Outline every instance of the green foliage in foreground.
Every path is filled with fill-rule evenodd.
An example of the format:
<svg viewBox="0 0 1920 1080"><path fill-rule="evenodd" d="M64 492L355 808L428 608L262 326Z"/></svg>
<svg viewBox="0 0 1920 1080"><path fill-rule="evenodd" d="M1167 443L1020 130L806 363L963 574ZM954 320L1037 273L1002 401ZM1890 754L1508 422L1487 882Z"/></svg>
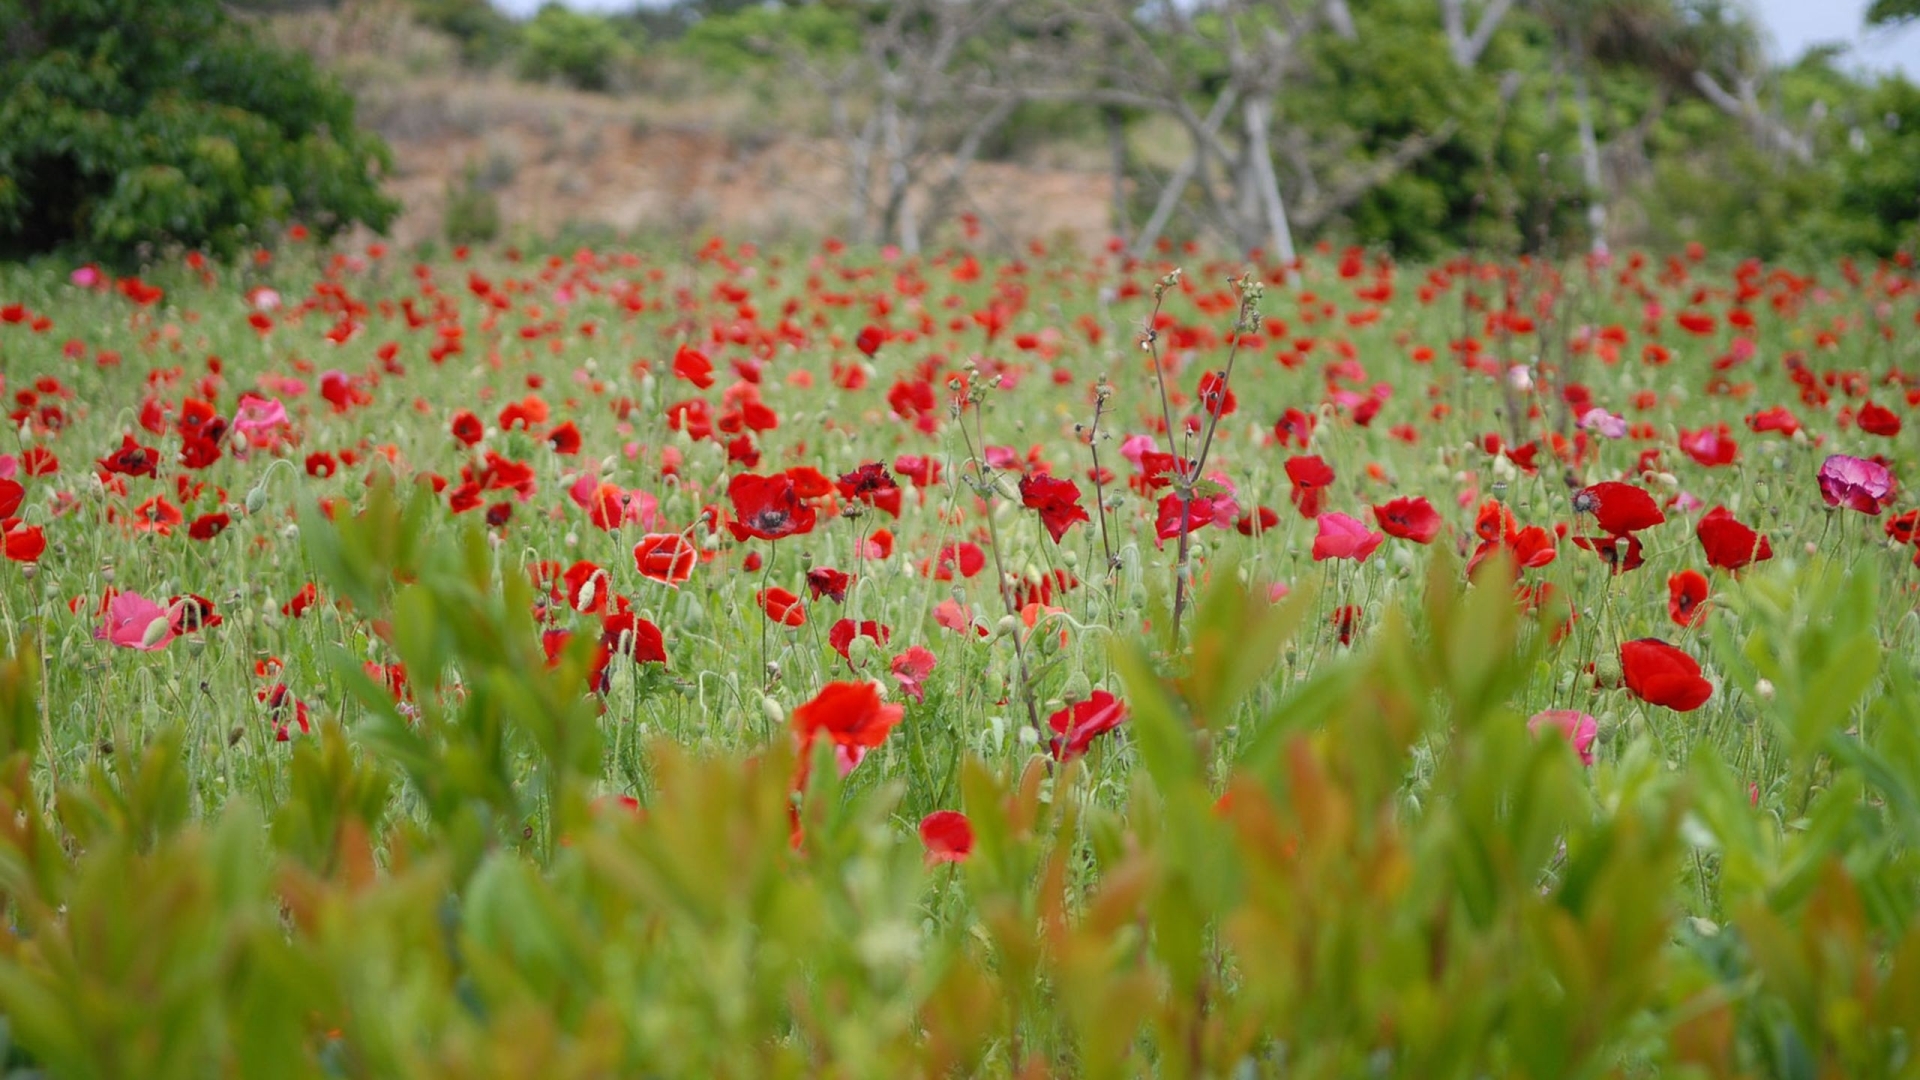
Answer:
<svg viewBox="0 0 1920 1080"><path fill-rule="evenodd" d="M68 248L93 257L129 261L144 247L172 243L230 254L279 223L297 220L323 236L360 222L382 229L398 209L379 189L379 177L391 162L384 143L355 127L353 99L303 56L267 47L232 22L216 0L0 0L0 258L17 258Z"/></svg>
<svg viewBox="0 0 1920 1080"><path fill-rule="evenodd" d="M1132 786L1103 791L1084 764L964 765L960 798L978 837L970 860L929 868L893 808L899 787L844 788L823 756L803 802L788 797L796 762L779 735L750 761L655 745L640 812L593 803L606 721L579 692L586 656L544 664L519 575L473 534L455 551L423 544L394 495L379 487L357 519L303 518L307 550L333 590L383 621L420 689L410 718L343 653L338 667L370 718L293 746L290 798L264 809L235 796L212 821L199 817L178 728L129 735L88 775L48 777L42 753L41 659L26 639L0 669L0 1005L19 1050L58 1076L590 1076L1288 1075L1293 1076L1897 1075L1909 1072L1920 1007L1920 929L1912 852L1920 838L1920 690L1907 659L1880 664L1872 581L1827 568L1747 581L1715 624L1717 659L1761 709L1750 738L1773 742L1790 761L1791 820L1754 809L1708 743L1678 764L1643 734L1588 776L1559 739L1532 740L1507 702L1535 670L1538 635L1519 620L1499 566L1462 593L1453 561L1437 554L1419 607L1389 613L1365 650L1327 662L1241 731L1227 726L1250 689L1271 681L1311 598L1271 607L1224 581L1200 608L1186 670L1170 673L1126 645L1116 655L1131 703Z"/></svg>

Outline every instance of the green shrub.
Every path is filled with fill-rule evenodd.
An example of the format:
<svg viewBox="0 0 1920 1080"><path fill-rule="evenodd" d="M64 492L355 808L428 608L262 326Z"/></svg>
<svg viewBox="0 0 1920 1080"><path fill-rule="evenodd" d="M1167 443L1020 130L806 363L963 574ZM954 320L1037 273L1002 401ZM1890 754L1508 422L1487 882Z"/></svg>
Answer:
<svg viewBox="0 0 1920 1080"><path fill-rule="evenodd" d="M8 26L0 66L0 257L22 257L71 246L95 256L127 261L151 245L174 243L226 253L275 224L298 221L324 237L357 222L383 229L397 208L378 188L390 154L380 139L355 128L353 100L302 57L261 45L226 17L217 0L149 4L131 0L0 0L0 23Z"/></svg>
<svg viewBox="0 0 1920 1080"><path fill-rule="evenodd" d="M605 17L577 12L550 2L522 29L518 64L523 77L536 80L560 80L582 90L605 91L613 87L618 64L629 55L630 47L613 22Z"/></svg>
<svg viewBox="0 0 1920 1080"><path fill-rule="evenodd" d="M459 185L449 181L446 197L443 224L443 234L448 243L455 245L488 242L498 237L501 222L498 201L494 193L481 183L478 168L470 163Z"/></svg>

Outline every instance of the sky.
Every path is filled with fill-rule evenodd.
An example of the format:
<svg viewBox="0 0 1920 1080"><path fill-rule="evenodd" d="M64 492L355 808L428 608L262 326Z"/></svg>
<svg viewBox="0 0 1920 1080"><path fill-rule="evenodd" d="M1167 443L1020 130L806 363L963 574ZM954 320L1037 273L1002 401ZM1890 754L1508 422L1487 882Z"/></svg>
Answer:
<svg viewBox="0 0 1920 1080"><path fill-rule="evenodd" d="M1773 40L1776 58L1787 61L1798 57L1810 45L1838 42L1852 47L1843 63L1873 70L1901 69L1909 78L1920 82L1920 24L1897 30L1864 31L1864 13L1872 0L1745 0Z"/></svg>
<svg viewBox="0 0 1920 1080"><path fill-rule="evenodd" d="M1752 9L1771 38L1777 59L1788 61L1798 57L1810 45L1838 42L1852 47L1846 63L1876 71L1898 68L1914 81L1920 81L1920 25L1911 25L1899 31L1863 31L1864 13L1872 0L1741 0ZM561 0L575 9L602 11L630 9L637 0ZM512 15L529 15L540 7L544 0L493 0L496 6Z"/></svg>

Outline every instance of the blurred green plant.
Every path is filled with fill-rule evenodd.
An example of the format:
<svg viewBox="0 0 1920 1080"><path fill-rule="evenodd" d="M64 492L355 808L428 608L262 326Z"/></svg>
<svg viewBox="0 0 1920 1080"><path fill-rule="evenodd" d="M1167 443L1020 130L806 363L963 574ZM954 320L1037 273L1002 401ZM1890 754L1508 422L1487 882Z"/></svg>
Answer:
<svg viewBox="0 0 1920 1080"><path fill-rule="evenodd" d="M606 91L614 87L619 63L632 56L632 44L624 38L619 27L607 17L572 10L557 3L548 3L521 28L517 62L521 76L536 81L559 80L582 90Z"/></svg>
<svg viewBox="0 0 1920 1080"><path fill-rule="evenodd" d="M1709 745L1677 769L1640 739L1589 775L1564 740L1534 736L1511 706L1551 642L1513 603L1513 570L1494 561L1462 589L1457 563L1436 553L1418 610L1387 609L1369 647L1323 665L1250 720L1239 707L1275 674L1312 598L1272 606L1223 573L1198 609L1188 666L1168 674L1135 641L1116 644L1140 768L1121 797L1103 796L1084 761L966 762L959 789L976 841L962 863L932 863L892 818L899 785L844 786L823 744L802 798L788 738L745 760L655 744L644 806L592 798L602 764L596 703L583 692L584 650L544 658L523 575L497 562L477 528L456 545L427 545L418 526L425 502L379 484L353 517L301 516L308 556L331 590L379 624L411 676L408 709L341 648L335 673L366 717L296 747L286 801L263 811L236 797L211 821L193 815L178 729L154 732L53 793L38 784L40 659L30 638L0 668L0 1012L31 1062L60 1076L833 1075L1329 1076L1900 1075L1920 1011L1920 942L1911 852L1920 835L1920 681L1903 658L1880 676L1873 580L1831 572L1752 578L1716 624L1716 650L1740 692L1764 704L1794 785L1810 785L1803 818L1786 822L1754 808ZM1858 727L1856 703L1876 681L1888 687Z"/></svg>
<svg viewBox="0 0 1920 1080"><path fill-rule="evenodd" d="M353 99L304 57L265 46L232 20L216 0L146 4L130 0L0 0L0 26L6 27L0 54L0 257L19 258L66 248L128 264L156 245L177 244L227 254L289 222L298 222L324 237L357 223L383 229L398 209L378 188L391 156L380 139L355 127Z"/></svg>

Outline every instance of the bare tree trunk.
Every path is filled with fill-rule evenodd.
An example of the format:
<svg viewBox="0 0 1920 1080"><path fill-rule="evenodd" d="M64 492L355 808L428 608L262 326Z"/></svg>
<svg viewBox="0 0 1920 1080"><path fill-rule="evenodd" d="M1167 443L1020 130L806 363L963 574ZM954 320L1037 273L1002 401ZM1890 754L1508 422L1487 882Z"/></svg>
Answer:
<svg viewBox="0 0 1920 1080"><path fill-rule="evenodd" d="M1296 254L1283 200L1273 165L1267 134L1269 119L1266 102L1257 96L1246 101L1245 112L1248 143L1263 206L1271 244L1269 255L1286 266L1289 278Z"/></svg>
<svg viewBox="0 0 1920 1080"><path fill-rule="evenodd" d="M1768 115L1759 102L1754 79L1742 77L1736 80L1737 95L1728 91L1707 71L1697 71L1694 75L1694 84L1709 101L1728 114L1742 121L1756 140L1773 152L1802 164L1810 164L1814 158L1811 142L1788 127L1777 118Z"/></svg>
<svg viewBox="0 0 1920 1080"><path fill-rule="evenodd" d="M1606 237L1607 215L1605 187L1598 144L1592 120L1592 110L1582 45L1576 37L1572 51L1571 68L1583 177L1588 193L1587 218L1592 237L1592 252L1603 257L1609 251Z"/></svg>
<svg viewBox="0 0 1920 1080"><path fill-rule="evenodd" d="M1457 66L1469 70L1474 67L1490 42L1494 33L1512 6L1514 0L1492 0L1483 11L1479 21L1469 33L1466 27L1464 7L1465 0L1440 0L1443 25L1452 57Z"/></svg>
<svg viewBox="0 0 1920 1080"><path fill-rule="evenodd" d="M1201 171L1208 151L1202 135L1195 133L1193 154L1178 167L1163 189L1153 213L1130 249L1135 257L1143 257L1149 253L1177 208L1180 197ZM1239 97L1231 86L1218 96L1200 126L1205 134L1216 134Z"/></svg>
<svg viewBox="0 0 1920 1080"><path fill-rule="evenodd" d="M1127 240L1130 232L1126 186L1128 153L1127 149L1124 112L1116 106L1102 109L1108 138L1110 177L1111 221L1115 236L1123 242Z"/></svg>
<svg viewBox="0 0 1920 1080"><path fill-rule="evenodd" d="M1346 0L1325 0L1323 8L1326 19L1330 27L1336 35L1345 40L1352 41L1357 40L1358 35L1351 11Z"/></svg>

